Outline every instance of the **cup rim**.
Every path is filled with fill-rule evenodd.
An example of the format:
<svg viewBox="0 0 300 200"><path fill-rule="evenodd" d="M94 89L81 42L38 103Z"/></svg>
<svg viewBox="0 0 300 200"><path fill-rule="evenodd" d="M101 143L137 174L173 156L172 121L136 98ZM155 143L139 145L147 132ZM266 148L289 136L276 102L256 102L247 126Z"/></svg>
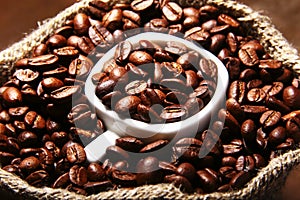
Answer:
<svg viewBox="0 0 300 200"><path fill-rule="evenodd" d="M124 39L134 44L141 40L156 41L164 41L162 42L175 41L184 44L188 48L197 52L203 57L210 59L217 65L217 80L215 92L209 102L205 106L205 107L195 114L185 119L176 122L166 123L160 124L162 123L153 124L144 122L129 118L122 118L114 111L106 108L106 106L102 104L101 100L96 96L95 91L96 85L92 82L91 78L94 73L100 72L103 68L103 64L113 58L116 48L118 44L111 48L94 66L86 80L85 89L85 93L90 103L99 111L104 115L112 120L117 123L122 123L123 126L130 127L134 126L134 130L144 131L147 126L147 132L153 132L150 130L156 130L157 133L162 134L168 134L171 132L178 131L178 128L183 129L190 126L194 126L200 122L205 116L209 115L216 105L214 103L218 103L223 97L225 100L226 90L229 80L228 73L223 63L215 56L210 52L206 50L198 44L192 42L187 40L173 35L155 32L144 32ZM161 133L157 131L161 129L162 125L165 126Z"/></svg>

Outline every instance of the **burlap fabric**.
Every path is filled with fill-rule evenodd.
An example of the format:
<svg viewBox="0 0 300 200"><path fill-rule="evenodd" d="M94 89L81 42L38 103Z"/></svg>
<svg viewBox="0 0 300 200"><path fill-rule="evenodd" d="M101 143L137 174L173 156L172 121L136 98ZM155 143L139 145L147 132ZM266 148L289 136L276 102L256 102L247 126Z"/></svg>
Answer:
<svg viewBox="0 0 300 200"><path fill-rule="evenodd" d="M284 183L285 178L292 167L300 162L300 149L285 153L274 159L264 168L260 170L255 178L254 178L242 189L226 193L213 193L204 195L194 194L185 194L171 184L162 184L143 186L132 189L121 189L100 193L86 197L62 189L42 188L36 188L29 185L23 180L1 169L0 170L0 185L8 190L21 195L27 198L40 199L121 199L129 198L130 199L154 199L159 198L182 199L260 199L265 198L269 199L274 198L269 194L275 194ZM288 42L274 26L269 18L253 10L247 6L232 0L177 0L177 2L183 5L191 5L198 7L204 4L211 4L216 6L236 17L242 22L243 26L249 30L249 33L259 39L271 56L283 62L285 66L292 68L295 72L300 73L300 61L297 50L291 46ZM40 43L57 29L62 26L65 20L80 11L84 11L88 5L88 0L83 0L66 9L53 18L40 23L39 28L30 34L21 41L13 45L0 53L0 71L1 73L0 82L4 82L9 77L10 73L13 68L13 64L16 60L27 56L34 46Z"/></svg>

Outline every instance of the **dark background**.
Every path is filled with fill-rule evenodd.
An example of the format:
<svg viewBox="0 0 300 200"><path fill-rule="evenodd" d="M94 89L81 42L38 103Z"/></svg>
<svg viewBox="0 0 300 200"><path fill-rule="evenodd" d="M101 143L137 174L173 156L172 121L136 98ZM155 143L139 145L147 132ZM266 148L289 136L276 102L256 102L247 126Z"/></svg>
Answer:
<svg viewBox="0 0 300 200"><path fill-rule="evenodd" d="M26 36L26 34L37 28L37 22L54 16L61 10L71 5L76 0L0 0L0 50L2 50ZM262 13L271 17L273 22L288 40L292 44L300 51L300 27L299 23L300 19L300 0L290 0L286 1L280 0L240 0L254 9L259 11ZM297 166L289 175L284 187L278 196L278 199L300 199L300 166ZM8 196L0 190L1 199L14 199L14 196Z"/></svg>

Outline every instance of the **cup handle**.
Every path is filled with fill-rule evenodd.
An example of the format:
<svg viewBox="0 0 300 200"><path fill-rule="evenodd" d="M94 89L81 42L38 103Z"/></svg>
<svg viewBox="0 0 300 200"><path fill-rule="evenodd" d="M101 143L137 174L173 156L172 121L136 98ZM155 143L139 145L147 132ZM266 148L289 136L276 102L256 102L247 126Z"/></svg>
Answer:
<svg viewBox="0 0 300 200"><path fill-rule="evenodd" d="M84 149L86 153L87 159L90 162L99 162L104 155L105 155L106 149L106 148L110 146L115 145L115 140L119 138L120 138L116 133L109 130L107 130L86 146Z"/></svg>

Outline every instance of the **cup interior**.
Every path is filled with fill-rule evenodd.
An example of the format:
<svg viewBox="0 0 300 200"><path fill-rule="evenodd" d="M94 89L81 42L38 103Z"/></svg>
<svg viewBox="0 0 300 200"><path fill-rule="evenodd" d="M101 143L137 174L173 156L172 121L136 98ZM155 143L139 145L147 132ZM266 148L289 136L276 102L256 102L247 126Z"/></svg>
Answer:
<svg viewBox="0 0 300 200"><path fill-rule="evenodd" d="M140 40L146 40L154 42L163 43L170 41L175 41L183 44L190 50L196 51L201 57L212 60L217 65L217 82L214 94L208 104L197 113L183 120L171 123L157 124L151 124L129 118L122 118L114 111L107 108L95 94L96 85L92 81L92 76L102 70L105 63L114 57L115 50L117 45L110 49L96 64L90 73L86 81L85 88L85 94L92 105L94 105L96 112L104 122L108 129L115 132L121 136L126 134L141 138L146 138L155 137L155 139L162 138L170 138L179 133L180 132L186 133L187 132L196 132L207 126L212 116L211 115L217 115L217 110L218 106L225 102L226 98L225 94L228 83L228 74L226 69L222 62L214 55L197 44L186 40L176 36L162 33L150 32L146 32L125 39L133 44L134 49Z"/></svg>

